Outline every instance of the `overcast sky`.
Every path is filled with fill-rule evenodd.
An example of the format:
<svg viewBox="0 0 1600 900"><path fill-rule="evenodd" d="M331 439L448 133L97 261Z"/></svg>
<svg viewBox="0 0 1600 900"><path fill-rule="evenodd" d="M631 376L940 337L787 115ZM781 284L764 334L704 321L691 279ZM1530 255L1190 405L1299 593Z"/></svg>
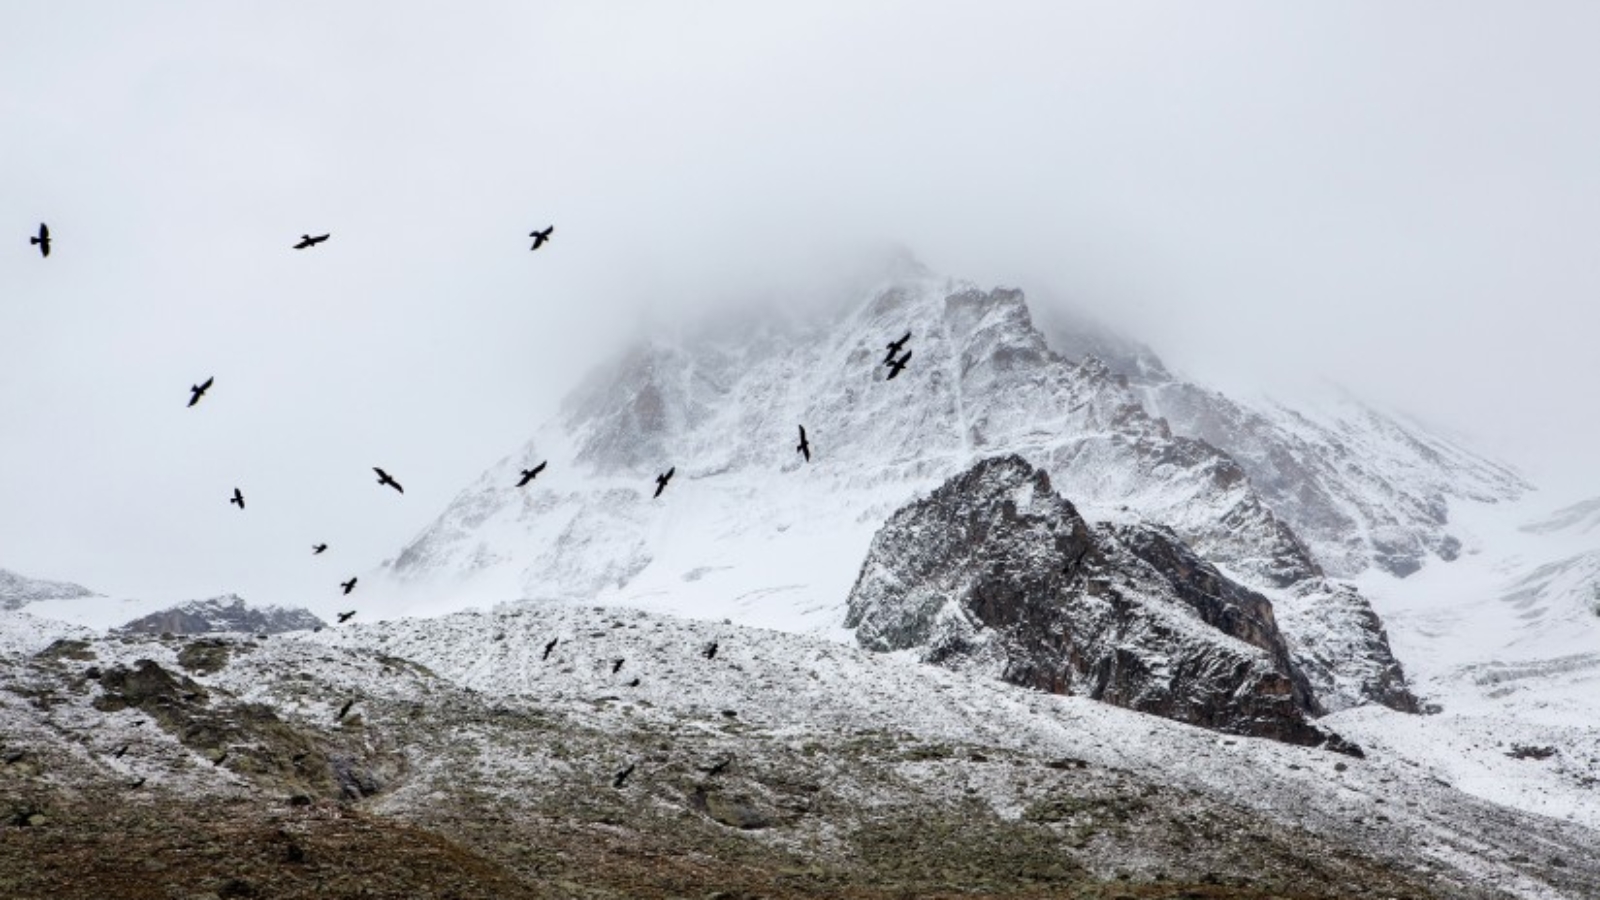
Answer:
<svg viewBox="0 0 1600 900"><path fill-rule="evenodd" d="M1600 279L1599 5L1587 2L1229 3L402 3L376 3L11 3L0 34L0 404L0 566L114 593L182 599L238 590L254 601L305 602L393 553L486 466L523 443L577 377L629 336L764 284L775 290L852 248L897 241L941 274L1021 288L1097 312L1200 379L1266 389L1320 375L1454 430L1561 490L1600 495L1594 468ZM407 486L403 499L372 484L370 466L384 465ZM46 261L25 240L43 220L58 240ZM217 385L198 410L185 410L188 386L214 374ZM304 231L333 233L330 243L301 254L288 247ZM551 223L554 242L530 255L524 235ZM248 516L225 503L235 484L247 494ZM312 541L333 543L328 559L311 560Z"/></svg>

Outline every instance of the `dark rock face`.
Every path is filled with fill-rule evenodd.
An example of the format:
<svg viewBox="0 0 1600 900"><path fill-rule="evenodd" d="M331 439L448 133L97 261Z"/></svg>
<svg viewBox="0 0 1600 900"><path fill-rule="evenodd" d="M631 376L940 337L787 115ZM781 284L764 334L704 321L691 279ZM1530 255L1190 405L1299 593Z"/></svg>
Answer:
<svg viewBox="0 0 1600 900"><path fill-rule="evenodd" d="M167 634L176 635L229 632L263 634L315 629L327 624L306 609L273 607L257 608L248 606L243 599L234 594L208 600L192 602L136 619L115 630L120 633Z"/></svg>
<svg viewBox="0 0 1600 900"><path fill-rule="evenodd" d="M864 647L883 651L919 648L927 661L954 668L988 671L1010 682L1057 693L1076 694L1222 731L1347 750L1351 748L1304 720L1320 710L1307 678L1294 666L1267 599L1230 581L1165 530L1133 525L1090 527L1069 502L1054 493L1047 475L1015 455L984 460L893 516L875 538L851 596L847 621Z"/></svg>

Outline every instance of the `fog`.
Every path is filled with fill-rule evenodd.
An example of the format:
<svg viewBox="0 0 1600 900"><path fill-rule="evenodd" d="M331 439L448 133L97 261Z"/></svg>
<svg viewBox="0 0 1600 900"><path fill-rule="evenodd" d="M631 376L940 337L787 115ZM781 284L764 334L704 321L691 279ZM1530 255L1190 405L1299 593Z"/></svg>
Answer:
<svg viewBox="0 0 1600 900"><path fill-rule="evenodd" d="M1324 377L1455 432L1560 491L1600 493L1592 473L1600 216L1598 7L1585 3L1030 3L350 4L193 4L15 5L0 32L0 206L7 235L0 262L0 566L118 594L186 599L235 590L258 602L308 602L395 552L487 465L522 444L576 380L625 341L748 298L799 295L872 247L904 245L935 271L1090 311L1151 346L1179 371L1229 387L1273 390ZM42 220L57 238L47 261L25 239ZM403 498L375 485L370 466L384 466L407 487ZM187 388L211 375L217 387L192 411ZM288 249L304 231L334 236L311 252ZM530 254L526 233L553 223L553 242ZM225 501L236 485L250 504L243 516Z"/></svg>

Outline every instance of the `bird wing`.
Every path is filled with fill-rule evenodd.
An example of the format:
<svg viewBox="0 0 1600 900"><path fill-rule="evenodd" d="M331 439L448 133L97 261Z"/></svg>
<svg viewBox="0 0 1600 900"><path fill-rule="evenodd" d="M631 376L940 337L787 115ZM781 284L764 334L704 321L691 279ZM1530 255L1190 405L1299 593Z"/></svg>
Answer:
<svg viewBox="0 0 1600 900"><path fill-rule="evenodd" d="M532 470L535 475L539 474L544 470L547 465L547 461L542 462Z"/></svg>
<svg viewBox="0 0 1600 900"><path fill-rule="evenodd" d="M803 425L799 426L799 431L800 437L802 444L806 443L806 432Z"/></svg>
<svg viewBox="0 0 1600 900"><path fill-rule="evenodd" d="M214 384L214 376L209 378L198 387L198 391L202 393L208 390Z"/></svg>
<svg viewBox="0 0 1600 900"><path fill-rule="evenodd" d="M673 467L668 470L665 477L669 480L672 478L675 473L675 467Z"/></svg>
<svg viewBox="0 0 1600 900"><path fill-rule="evenodd" d="M373 467L373 471L379 476L381 482L390 480L390 476L380 467Z"/></svg>
<svg viewBox="0 0 1600 900"><path fill-rule="evenodd" d="M49 241L49 230L47 224L41 223L39 231L39 236L41 243Z"/></svg>

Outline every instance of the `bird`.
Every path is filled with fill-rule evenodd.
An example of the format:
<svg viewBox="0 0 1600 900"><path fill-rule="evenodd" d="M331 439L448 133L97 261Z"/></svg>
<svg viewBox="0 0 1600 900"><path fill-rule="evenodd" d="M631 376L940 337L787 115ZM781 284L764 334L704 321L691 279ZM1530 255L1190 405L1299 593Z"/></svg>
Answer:
<svg viewBox="0 0 1600 900"><path fill-rule="evenodd" d="M309 755L309 751L303 751L293 755L291 762L297 765L305 760Z"/></svg>
<svg viewBox="0 0 1600 900"><path fill-rule="evenodd" d="M38 235L30 237L30 245L35 245L39 246L42 257L48 257L50 253L51 241L49 230L46 224L40 223Z"/></svg>
<svg viewBox="0 0 1600 900"><path fill-rule="evenodd" d="M312 548L314 555L320 555L328 549L328 545L325 543L314 544Z"/></svg>
<svg viewBox="0 0 1600 900"><path fill-rule="evenodd" d="M553 224L542 231L536 231L530 232L530 237L534 238L534 242L530 250L537 250L546 242L550 239L553 232Z"/></svg>
<svg viewBox="0 0 1600 900"><path fill-rule="evenodd" d="M147 782L147 777L140 777L129 785L130 789L137 789L142 787Z"/></svg>
<svg viewBox="0 0 1600 900"><path fill-rule="evenodd" d="M625 658L620 658L613 661L611 670L612 674L618 673L625 662Z"/></svg>
<svg viewBox="0 0 1600 900"><path fill-rule="evenodd" d="M353 609L348 612L339 613L339 624L342 625L350 620L357 613Z"/></svg>
<svg viewBox="0 0 1600 900"><path fill-rule="evenodd" d="M233 495L229 502L232 504L237 505L242 511L245 507L245 502L241 491L236 487L233 492Z"/></svg>
<svg viewBox="0 0 1600 900"><path fill-rule="evenodd" d="M800 442L796 449L799 453L803 454L805 461L809 462L811 457L810 448L806 435L804 426L800 424L799 428Z"/></svg>
<svg viewBox="0 0 1600 900"><path fill-rule="evenodd" d="M640 677L636 677L630 681L627 686L630 687L637 687L640 685L641 681Z"/></svg>
<svg viewBox="0 0 1600 900"><path fill-rule="evenodd" d="M895 357L903 346L911 337L911 332L908 331L903 337L896 341L893 341L887 344L887 354L884 361L884 365L890 365Z"/></svg>
<svg viewBox="0 0 1600 900"><path fill-rule="evenodd" d="M342 582L341 585L344 595L348 595L352 592L358 581L358 577L353 577L347 582Z"/></svg>
<svg viewBox="0 0 1600 900"><path fill-rule="evenodd" d="M113 757L119 759L123 757L130 747L130 744L124 744L112 753Z"/></svg>
<svg viewBox="0 0 1600 900"><path fill-rule="evenodd" d="M657 486L653 498L658 498L661 494L675 472L675 466L664 473L657 476L656 482Z"/></svg>
<svg viewBox="0 0 1600 900"><path fill-rule="evenodd" d="M544 461L532 469L525 469L521 470L521 478L516 487L523 487L536 478L546 467L548 461Z"/></svg>
<svg viewBox="0 0 1600 900"><path fill-rule="evenodd" d="M214 377L210 377L201 384L191 387L192 396L186 407L194 407L206 393L214 383Z"/></svg>
<svg viewBox="0 0 1600 900"><path fill-rule="evenodd" d="M314 237L308 234L303 234L301 241L292 247L298 250L310 248L318 244L327 240L332 234L325 234L320 236Z"/></svg>
<svg viewBox="0 0 1600 900"><path fill-rule="evenodd" d="M385 485L391 486L398 492L403 493L403 487L391 476L379 467L373 467L373 471L379 476L378 483L380 486Z"/></svg>
<svg viewBox="0 0 1600 900"><path fill-rule="evenodd" d="M708 660L714 659L719 646L717 641L713 641L701 654Z"/></svg>
<svg viewBox="0 0 1600 900"><path fill-rule="evenodd" d="M219 757L216 758L213 762L214 766L219 766L229 757L229 751L224 750Z"/></svg>
<svg viewBox="0 0 1600 900"><path fill-rule="evenodd" d="M336 718L336 721L342 721L356 701L354 699L350 699L342 706Z"/></svg>
<svg viewBox="0 0 1600 900"><path fill-rule="evenodd" d="M889 363L890 371L886 380L893 380L905 367L912 355L912 351L907 350L904 356Z"/></svg>
<svg viewBox="0 0 1600 900"><path fill-rule="evenodd" d="M613 781L613 786L618 789L622 788L628 777L632 774L636 767L636 764L629 764L628 767L615 775Z"/></svg>
<svg viewBox="0 0 1600 900"><path fill-rule="evenodd" d="M715 776L726 770L733 760L731 756L709 767L702 770L707 776Z"/></svg>
<svg viewBox="0 0 1600 900"><path fill-rule="evenodd" d="M547 660L559 641L559 637L552 639L545 645L541 659L543 660Z"/></svg>

